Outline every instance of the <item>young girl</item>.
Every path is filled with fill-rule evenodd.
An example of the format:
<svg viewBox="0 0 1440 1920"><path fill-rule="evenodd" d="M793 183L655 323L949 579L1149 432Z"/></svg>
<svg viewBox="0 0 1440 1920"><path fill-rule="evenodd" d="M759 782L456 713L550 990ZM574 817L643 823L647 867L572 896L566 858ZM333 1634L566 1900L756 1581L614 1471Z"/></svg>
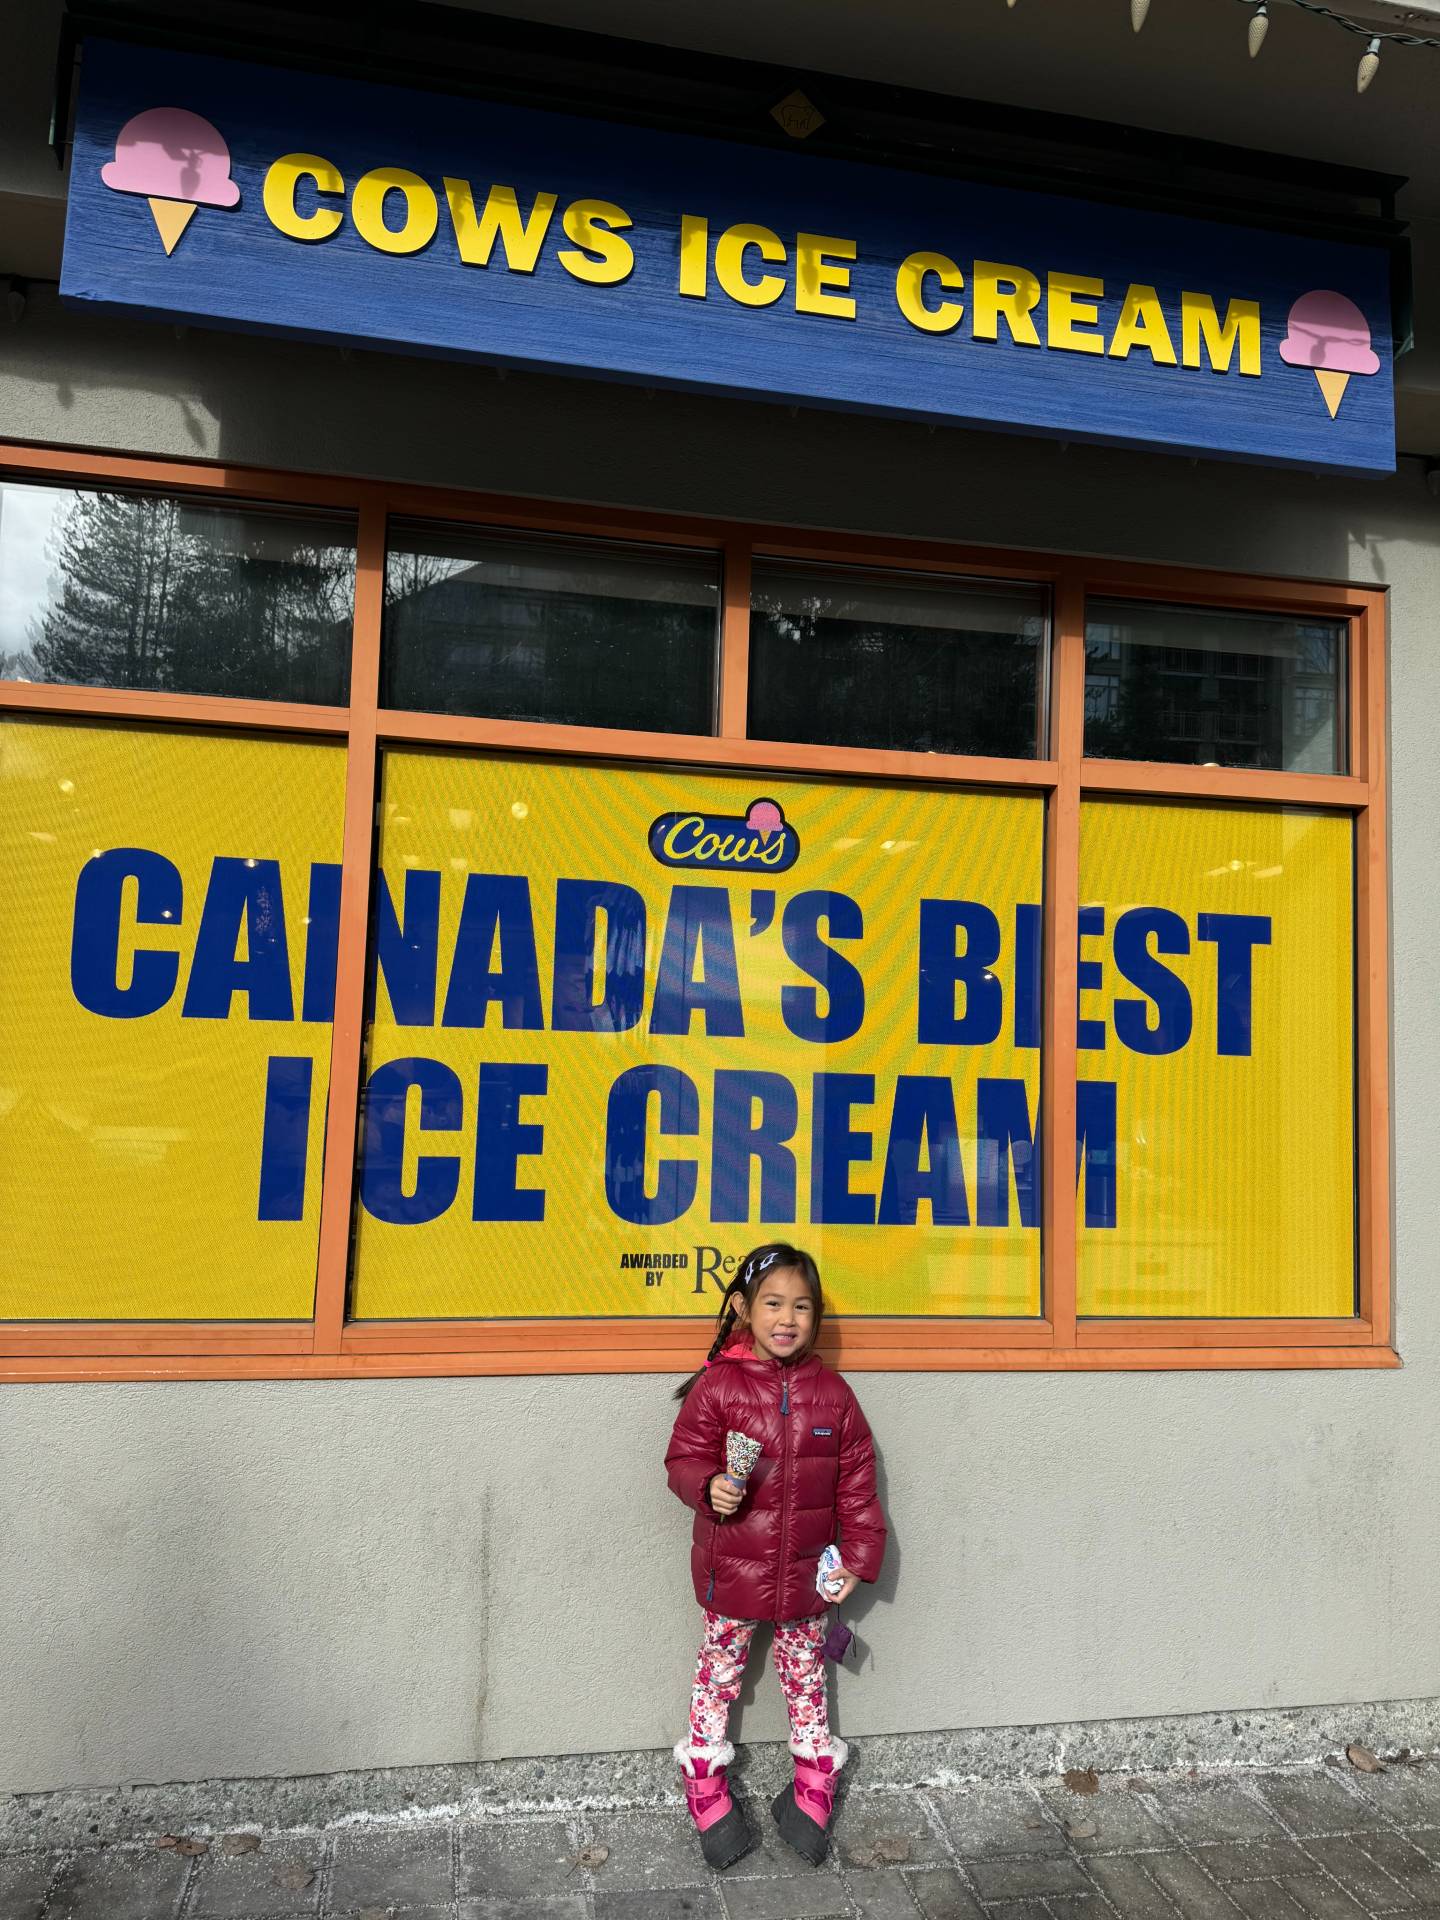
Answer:
<svg viewBox="0 0 1440 1920"><path fill-rule="evenodd" d="M811 1256L787 1244L774 1242L751 1252L726 1290L708 1359L676 1394L683 1400L666 1457L669 1485L694 1512L692 1575L705 1620L687 1735L674 1749L706 1862L720 1870L741 1858L753 1843L743 1814L731 1799L726 1770L735 1753L726 1736L729 1709L739 1694L754 1628L761 1620L775 1622L774 1661L790 1717L794 1778L770 1809L782 1836L815 1866L825 1858L836 1781L848 1749L829 1729L823 1651L827 1599L816 1590L817 1564L827 1543L841 1549L839 1602L879 1573L887 1532L876 1494L874 1451L869 1429L850 1387L812 1352L824 1313L819 1276ZM726 1475L726 1436L734 1430L758 1441L763 1449L743 1489Z"/></svg>

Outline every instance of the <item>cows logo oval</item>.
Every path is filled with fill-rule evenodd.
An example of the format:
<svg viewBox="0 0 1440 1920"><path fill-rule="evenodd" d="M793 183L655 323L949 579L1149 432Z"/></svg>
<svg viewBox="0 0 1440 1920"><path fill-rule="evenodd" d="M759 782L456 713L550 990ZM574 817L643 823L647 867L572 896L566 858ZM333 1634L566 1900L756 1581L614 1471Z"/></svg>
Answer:
<svg viewBox="0 0 1440 1920"><path fill-rule="evenodd" d="M800 850L799 836L776 801L763 796L753 801L744 815L709 814L696 810L676 810L660 815L650 826L648 838L649 849L658 862L673 868L745 872L784 872L794 865Z"/></svg>

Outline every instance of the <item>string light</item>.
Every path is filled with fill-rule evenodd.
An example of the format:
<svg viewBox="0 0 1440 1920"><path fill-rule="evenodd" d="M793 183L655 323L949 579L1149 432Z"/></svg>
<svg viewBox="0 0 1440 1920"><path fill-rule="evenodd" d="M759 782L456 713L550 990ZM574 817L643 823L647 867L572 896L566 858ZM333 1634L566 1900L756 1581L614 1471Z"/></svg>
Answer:
<svg viewBox="0 0 1440 1920"><path fill-rule="evenodd" d="M1362 37L1367 43L1356 72L1356 90L1359 95L1366 92L1378 73L1383 43L1406 47L1440 49L1440 39L1398 30L1377 29L1372 23L1362 23L1317 0L1240 0L1252 10L1246 38L1250 55L1254 59L1263 44L1268 26L1268 4L1289 4L1309 14L1329 21L1341 30Z"/></svg>
<svg viewBox="0 0 1440 1920"><path fill-rule="evenodd" d="M1150 0L1130 0L1130 9L1132 29L1137 35L1145 24L1149 9Z"/></svg>

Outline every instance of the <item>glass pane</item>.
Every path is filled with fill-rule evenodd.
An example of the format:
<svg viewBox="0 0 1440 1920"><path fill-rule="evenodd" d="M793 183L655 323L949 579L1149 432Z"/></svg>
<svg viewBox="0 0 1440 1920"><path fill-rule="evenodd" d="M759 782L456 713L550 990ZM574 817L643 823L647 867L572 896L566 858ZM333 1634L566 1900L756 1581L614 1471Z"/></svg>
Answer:
<svg viewBox="0 0 1440 1920"><path fill-rule="evenodd" d="M353 525L343 518L216 506L186 498L8 483L0 484L0 678L333 705L348 699L355 563Z"/></svg>
<svg viewBox="0 0 1440 1920"><path fill-rule="evenodd" d="M13 719L0 727L0 1320L307 1319L312 1311L336 949L345 755L343 746Z"/></svg>
<svg viewBox="0 0 1440 1920"><path fill-rule="evenodd" d="M1078 1260L1078 1311L1091 1316L1344 1317L1356 1312L1353 859L1353 826L1349 818L1292 810L1107 801L1082 806L1080 871L1079 1124L1084 1137Z"/></svg>
<svg viewBox="0 0 1440 1920"><path fill-rule="evenodd" d="M1322 773L1345 771L1344 722L1345 624L1197 607L1092 599L1088 605L1085 752L1089 756Z"/></svg>
<svg viewBox="0 0 1440 1920"><path fill-rule="evenodd" d="M750 657L749 733L754 738L955 754L1034 758L1037 750L1040 676L1046 625L1045 599L1039 590L912 575L814 569L759 563L753 575Z"/></svg>
<svg viewBox="0 0 1440 1920"><path fill-rule="evenodd" d="M1038 968L1044 803L1038 795L933 790L395 750L384 757L373 1023L369 1032L352 1301L358 1318L695 1316L698 1356L725 1283L748 1248L778 1235L815 1252L834 1308L852 1315L1036 1315L1040 1302L1039 1194L1034 1146L1039 1084Z"/></svg>
<svg viewBox="0 0 1440 1920"><path fill-rule="evenodd" d="M675 550L518 538L402 523L392 528L387 564L381 702L392 708L493 716L535 722L702 734L713 732L720 588L719 556Z"/></svg>

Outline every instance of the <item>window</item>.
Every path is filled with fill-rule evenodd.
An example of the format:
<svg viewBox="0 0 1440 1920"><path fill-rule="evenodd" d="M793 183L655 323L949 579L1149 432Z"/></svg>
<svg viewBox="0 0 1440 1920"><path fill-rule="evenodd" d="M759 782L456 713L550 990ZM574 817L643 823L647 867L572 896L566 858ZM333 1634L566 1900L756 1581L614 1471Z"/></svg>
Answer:
<svg viewBox="0 0 1440 1920"><path fill-rule="evenodd" d="M0 447L0 1062L0 1378L690 1370L727 1278L748 1246L779 1232L817 1252L842 1364L870 1368L1390 1365L1382 596L1372 591L1022 555L978 555L487 501L355 483L116 463ZM99 666L60 659L83 614ZM159 572L170 596L153 605L132 583Z"/></svg>
<svg viewBox="0 0 1440 1920"><path fill-rule="evenodd" d="M0 722L0 1051L5 1061L0 1160L0 1320L309 1321L313 1310L323 1122L328 1077L345 758L340 746L10 716Z"/></svg>
<svg viewBox="0 0 1440 1920"><path fill-rule="evenodd" d="M755 566L750 641L750 733L759 738L993 757L1033 757L1037 750L1046 621L1044 595L1033 588L1009 588L942 577L781 566L769 561Z"/></svg>
<svg viewBox="0 0 1440 1920"><path fill-rule="evenodd" d="M5 483L0 486L0 675L7 679L226 697L340 704L347 698L354 578L354 535L345 517L280 513L253 507L223 508L172 495Z"/></svg>
<svg viewBox="0 0 1440 1920"><path fill-rule="evenodd" d="M1348 818L1281 807L1263 809L1095 799L1082 809L1080 851L1080 975L1078 1061L1082 1107L1099 1096L1116 1103L1115 1162L1096 1175L1088 1165L1080 1223L1076 1305L1080 1315L1228 1319L1350 1316L1355 1312L1353 826Z"/></svg>
<svg viewBox="0 0 1440 1920"><path fill-rule="evenodd" d="M401 523L392 532L386 567L386 609L382 648L382 705L394 708L495 716L532 722L692 733L713 731L720 575L716 556L611 543L523 540Z"/></svg>
<svg viewBox="0 0 1440 1920"><path fill-rule="evenodd" d="M1320 773L1344 772L1343 701L1345 654L1343 625L1333 620L1305 620L1221 609L1095 599L1088 606L1085 751L1095 756Z"/></svg>
<svg viewBox="0 0 1440 1920"><path fill-rule="evenodd" d="M853 1315L1038 1316L1042 1299L1035 1139L1039 1076L1038 972L1044 805L1037 796L772 778L758 802L755 780L730 774L402 750L385 756L373 949L374 1015L367 1055L352 1311L357 1320L609 1315L660 1319L714 1301L713 1272L732 1271L749 1245L791 1233L818 1255L836 1310ZM758 803L784 824L747 838L745 822Z"/></svg>

